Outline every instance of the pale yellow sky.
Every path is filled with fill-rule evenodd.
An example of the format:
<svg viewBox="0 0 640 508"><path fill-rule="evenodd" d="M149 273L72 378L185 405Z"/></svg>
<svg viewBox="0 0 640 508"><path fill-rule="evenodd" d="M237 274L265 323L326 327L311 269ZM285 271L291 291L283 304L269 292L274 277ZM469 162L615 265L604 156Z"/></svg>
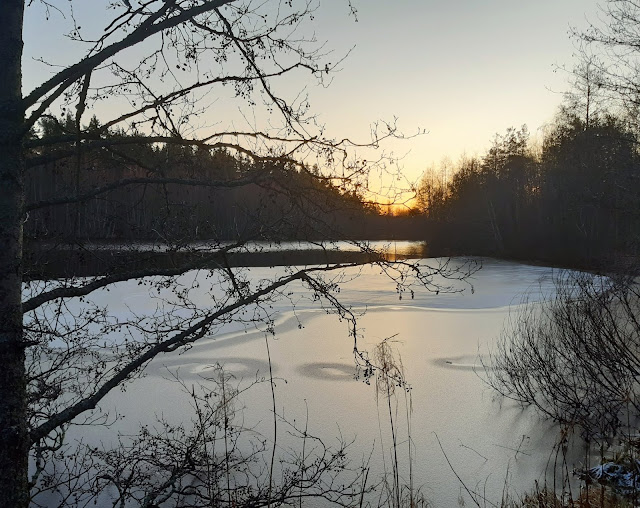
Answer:
<svg viewBox="0 0 640 508"><path fill-rule="evenodd" d="M575 44L568 35L570 27L585 28L587 20L597 21L597 0L399 0L392 2L380 0L354 0L358 13L358 22L348 16L347 0L322 0L313 22L308 28L335 51L336 58L352 50L328 88L314 87L306 75L275 84L293 96L300 88L308 87L312 108L326 126L328 134L337 138L347 137L367 141L372 121L397 119L399 127L408 135L424 128L428 133L408 141L389 143L386 148L406 157L401 162L409 179L416 180L427 167L438 164L446 156L456 161L462 154L473 155L484 152L496 132L526 124L533 135L552 118L568 85L566 73L554 70L556 66L571 68L574 63ZM24 86L26 92L54 70L34 60L39 57L62 64L74 61L73 45L62 35L61 26L69 25L71 19L52 12L48 21L37 5L26 10ZM211 114L203 123L222 124L238 112L237 104L229 101L223 96L208 96ZM74 0L76 18L84 22L84 31L105 22L94 2ZM240 116L231 122L238 128L253 122L253 113L245 107Z"/></svg>
<svg viewBox="0 0 640 508"><path fill-rule="evenodd" d="M503 133L507 127L527 124L532 134L552 119L567 87L567 73L556 70L556 66L571 68L574 64L575 42L567 35L570 27L586 27L588 20L597 21L598 8L596 0L538 0L534 2L511 0L407 0L395 2L360 2L359 21L357 25L337 16L330 22L342 45L357 45L330 88L320 94L316 106L328 123L366 136L367 120L397 116L401 126L409 134L421 127L429 133L404 143L393 143L397 153L408 153L403 162L407 175L418 175L431 164L439 165L444 156L456 160L463 154L471 155L484 152L496 132Z"/></svg>

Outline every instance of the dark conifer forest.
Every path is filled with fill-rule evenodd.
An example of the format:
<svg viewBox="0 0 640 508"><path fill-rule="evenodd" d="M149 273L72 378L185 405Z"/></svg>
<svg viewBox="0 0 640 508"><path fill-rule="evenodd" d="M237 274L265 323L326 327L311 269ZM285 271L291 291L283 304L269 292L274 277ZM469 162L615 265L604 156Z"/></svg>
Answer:
<svg viewBox="0 0 640 508"><path fill-rule="evenodd" d="M314 240L347 238L426 241L429 255L485 255L574 266L597 266L634 257L640 245L640 160L637 131L624 118L606 113L592 116L588 123L569 108L563 108L545 131L540 145L533 146L526 126L497 135L485 155L461 159L447 177L434 170L425 172L417 188L414 206L392 214L363 195L342 189L336 181L319 178L320 169L276 159L253 160L227 150L158 142L143 136L107 130L111 146L103 146L104 133L80 153L74 148L72 118L61 121L45 118L34 136L44 148L32 152L26 179L28 220L25 224L25 238L53 244L98 241L109 242L160 241L178 244L201 240ZM88 127L103 132L95 116ZM55 140L54 148L46 148L47 139ZM67 145L59 143L64 135L70 138ZM261 232L268 223L268 237Z"/></svg>
<svg viewBox="0 0 640 508"><path fill-rule="evenodd" d="M418 192L419 209L429 221L428 242L433 251L439 253L492 255L500 257L583 266L601 265L635 256L640 245L640 160L638 152L638 133L622 118L609 114L603 114L586 121L565 107L558 114L554 122L545 131L541 146L532 146L527 128L508 129L505 134L496 136L491 147L483 156L461 159L449 180L434 171L424 174Z"/></svg>
<svg viewBox="0 0 640 508"><path fill-rule="evenodd" d="M157 143L154 138L108 130L89 143L90 148L79 151L74 148L73 119L69 116L63 122L45 117L41 123L36 143L45 146L32 154L27 175L27 206L29 218L25 225L25 236L43 241L72 243L82 240L125 241L167 241L175 243L206 239L229 240L248 239L263 240L262 230L269 230L269 240L341 238L361 229L367 218L376 216L376 207L365 204L363 196L338 188L331 179L322 179L318 170L280 158L249 159L223 148L203 148L174 140L170 143ZM95 116L87 128L96 132L101 128ZM107 149L102 141L110 137L110 145ZM70 138L67 145L59 141L66 136ZM53 148L46 148L47 140L51 140Z"/></svg>

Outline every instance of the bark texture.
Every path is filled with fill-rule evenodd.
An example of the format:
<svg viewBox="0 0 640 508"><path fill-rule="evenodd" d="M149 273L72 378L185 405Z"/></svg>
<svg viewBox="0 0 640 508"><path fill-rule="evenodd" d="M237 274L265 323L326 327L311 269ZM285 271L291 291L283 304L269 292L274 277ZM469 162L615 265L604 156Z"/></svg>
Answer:
<svg viewBox="0 0 640 508"><path fill-rule="evenodd" d="M22 261L23 186L22 179L24 163L21 134L24 118L21 90L22 27L24 8L24 0L1 0L0 5L0 245L0 506L20 508L27 507L29 502L28 469L28 438L26 401L25 350L23 340L21 298Z"/></svg>

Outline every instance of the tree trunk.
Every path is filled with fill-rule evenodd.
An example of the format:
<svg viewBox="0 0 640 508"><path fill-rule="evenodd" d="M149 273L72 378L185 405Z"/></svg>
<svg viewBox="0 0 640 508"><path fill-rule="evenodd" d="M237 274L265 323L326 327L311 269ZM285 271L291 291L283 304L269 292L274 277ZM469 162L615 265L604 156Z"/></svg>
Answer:
<svg viewBox="0 0 640 508"><path fill-rule="evenodd" d="M21 91L22 26L25 0L2 0L0 7L0 246L0 506L26 508L29 500L28 475L28 443L25 365L25 352L22 330L21 290L22 274L23 173L24 163L21 131L24 120Z"/></svg>

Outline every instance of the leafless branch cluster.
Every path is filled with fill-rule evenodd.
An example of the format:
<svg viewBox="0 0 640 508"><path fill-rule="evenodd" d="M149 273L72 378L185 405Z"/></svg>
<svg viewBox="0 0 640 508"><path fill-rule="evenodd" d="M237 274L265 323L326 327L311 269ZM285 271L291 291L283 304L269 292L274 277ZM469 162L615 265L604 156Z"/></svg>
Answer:
<svg viewBox="0 0 640 508"><path fill-rule="evenodd" d="M33 158L31 164L37 164L96 147L117 146L123 142L107 134L116 128L128 134L144 133L148 138L143 142L180 144L210 149L225 148L259 160L287 160L302 167L317 164L324 168L338 166L339 172L330 175L350 186L367 186L368 172L376 166L376 161L363 162L349 157L349 150L359 147L378 147L385 139L402 136L394 121L377 123L372 129L372 138L363 142L326 137L324 128L311 113L308 96L277 92L283 77L308 74L321 85L338 69L344 57L335 55L309 30L319 4L312 1L267 3L250 1L213 0L200 2L147 0L129 8L117 1L110 5L116 14L95 38L83 35L87 30L78 25L71 2L69 17L71 25L67 37L83 49L77 60L31 91L23 100L29 113L24 125L25 133L44 117L64 127L52 110L57 107L74 118L75 128L63 128L59 134L46 140L47 147L75 141L75 149ZM240 119L243 129L210 120L221 97L249 107L250 112ZM106 101L111 105L99 128L82 125L83 116L92 110L101 110ZM142 55L129 56L130 48L138 47L143 40ZM37 153L41 143L32 139L27 145ZM381 156L379 168L391 169Z"/></svg>
<svg viewBox="0 0 640 508"><path fill-rule="evenodd" d="M180 426L166 425L162 439L142 433L110 451L93 450L88 446L68 453L67 431L78 425L110 425L120 415L104 412L101 402L112 391L126 388L127 384L144 374L144 367L155 358L187 349L198 340L213 337L224 325L259 328L268 334L276 334L277 301L284 299L294 310L301 297L308 298L344 322L354 342L354 355L368 376L383 372L389 386L397 384L407 388L405 379L376 358L369 360L367 353L358 348L358 313L340 299L340 286L351 277L345 270L357 268L358 263L300 268L287 267L271 278L256 281L246 270L221 266L217 269L184 272L184 267L174 273L150 270L113 276L57 281L32 281L25 288L25 338L31 345L28 352L27 377L32 458L39 467L34 479L34 492L51 491L48 485L69 485L82 481L79 469L122 492L119 496L135 498L147 487L165 485L167 480L159 473L145 475L131 470L103 472L117 464L137 464L145 470L161 467L151 459L166 461L166 450L156 448L173 446L184 452L193 440L204 439L201 428L195 435ZM418 288L445 288L437 277L465 278L473 268L444 265L427 269L408 261L388 262L380 260L379 265L396 284L399 294L415 292ZM132 306L123 314L98 298L106 291L120 291L117 284L125 284L151 300L152 308L146 310ZM307 471L303 485L289 477L268 494L271 501L292 495L277 489L303 488L305 497L314 491L320 478ZM171 479L171 499L179 499L191 492L194 469L187 469L180 476L180 487ZM206 397L193 401L198 415L203 403L208 401ZM85 495L103 491L92 483ZM331 456L330 464L323 464L321 468L332 468L337 457ZM256 482L264 470L250 474ZM126 487L121 485L123 475L129 479ZM86 487L67 487L77 493ZM206 421L217 416L212 410ZM137 455L139 460L128 459Z"/></svg>
<svg viewBox="0 0 640 508"><path fill-rule="evenodd" d="M120 435L113 445L91 445L81 442L63 444L55 449L37 448L36 453L36 466L31 478L34 486L32 501L35 506L90 506L97 503L101 506L140 506L150 508L156 506L206 507L215 506L283 506L298 505L312 499L322 499L336 506L356 506L364 494L377 488L373 482L368 482L368 464L352 465L347 455L350 444L340 440L334 448L279 416L280 421L297 444L295 449L284 448L273 443L254 429L244 427L239 395L253 387L257 381L239 390L231 376L217 366L213 377L203 379L197 387L187 385L176 377L185 397L189 399L193 410L191 421L172 422L160 417L154 424L144 424L136 435ZM277 446L277 478L269 485L269 449Z"/></svg>
<svg viewBox="0 0 640 508"><path fill-rule="evenodd" d="M640 396L638 388L640 370L640 290L636 279L627 277L622 279L597 276L585 273L565 272L556 278L556 294L539 304L525 304L513 315L511 325L505 330L485 369L489 383L500 393L525 405L533 405L545 416L568 426L578 428L586 439L610 439L640 417Z"/></svg>
<svg viewBox="0 0 640 508"><path fill-rule="evenodd" d="M573 28L572 35L577 42L582 61L575 70L577 89L591 104L594 114L598 105L604 102L625 112L630 122L637 128L638 109L640 105L640 90L638 80L638 68L640 43L640 4L631 0L608 0L600 6L600 11L596 20L592 20L587 30L581 31Z"/></svg>
<svg viewBox="0 0 640 508"><path fill-rule="evenodd" d="M196 417L192 423L159 421L155 430L145 426L137 436L121 436L115 448L71 443L68 438L72 426L112 424L120 415L103 410L105 397L143 375L151 360L189 348L232 324L238 329L252 327L274 334L278 311L274 303L283 298L294 310L301 294L347 323L357 356L357 314L338 297L346 271L373 261L390 277L401 297L423 287L431 291L449 290L447 279L462 279L470 271L446 265L428 267L402 260L386 260L364 243L351 239L365 257L346 261L330 259L320 264L284 267L263 278L252 277L232 256L247 253L251 240L280 241L283 222L295 226L292 215L315 220L311 233L331 228L317 211L335 211L337 198L362 204L368 194L370 172L391 170L386 155L370 162L352 153L355 148L378 148L383 140L401 136L394 120L373 125L371 139L361 143L345 138L330 138L310 111L307 97L280 87L290 75L306 75L323 85L343 59L330 53L309 28L319 3L309 0L144 0L94 2L90 16L81 17L82 2L7 0L0 7L5 31L0 33L0 235L7 246L0 253L0 481L0 504L25 508L29 502L48 504L51 495L57 505L87 505L106 495L115 506L277 505L316 496L340 505L354 503L369 488L365 464L344 484L341 478L347 469L344 442L334 449L294 427L289 430L303 441L303 452L282 457L278 470L272 456L266 488L261 441L242 449L237 445L243 430L231 424L230 390L189 391ZM69 23L67 38L75 49L49 63L50 73L40 85L22 87L23 15L36 15L40 6L48 19ZM232 206L245 206L248 226L229 225L231 240L213 229L202 244L196 244L198 224L187 200L173 200L176 188L259 189L253 202L238 196ZM116 252L89 247L91 228L81 228L83 215L92 224L107 221L123 203L147 217L159 209L139 207L151 189L159 190L151 199L165 211L159 220L149 220L153 244L149 253L132 241ZM244 103L241 125L218 121L214 104L217 100ZM46 227L29 229L40 215L52 217L58 211L65 235L55 236ZM46 272L47 264L67 259L71 273ZM99 269L78 271L91 257L105 262ZM279 214L266 214L264 201L276 203ZM133 190L124 200L111 199L114 192ZM178 169L182 149L191 158ZM39 191L30 196L26 188L35 181ZM375 362L365 361L368 370L377 369ZM206 205L215 208L215 193Z"/></svg>

